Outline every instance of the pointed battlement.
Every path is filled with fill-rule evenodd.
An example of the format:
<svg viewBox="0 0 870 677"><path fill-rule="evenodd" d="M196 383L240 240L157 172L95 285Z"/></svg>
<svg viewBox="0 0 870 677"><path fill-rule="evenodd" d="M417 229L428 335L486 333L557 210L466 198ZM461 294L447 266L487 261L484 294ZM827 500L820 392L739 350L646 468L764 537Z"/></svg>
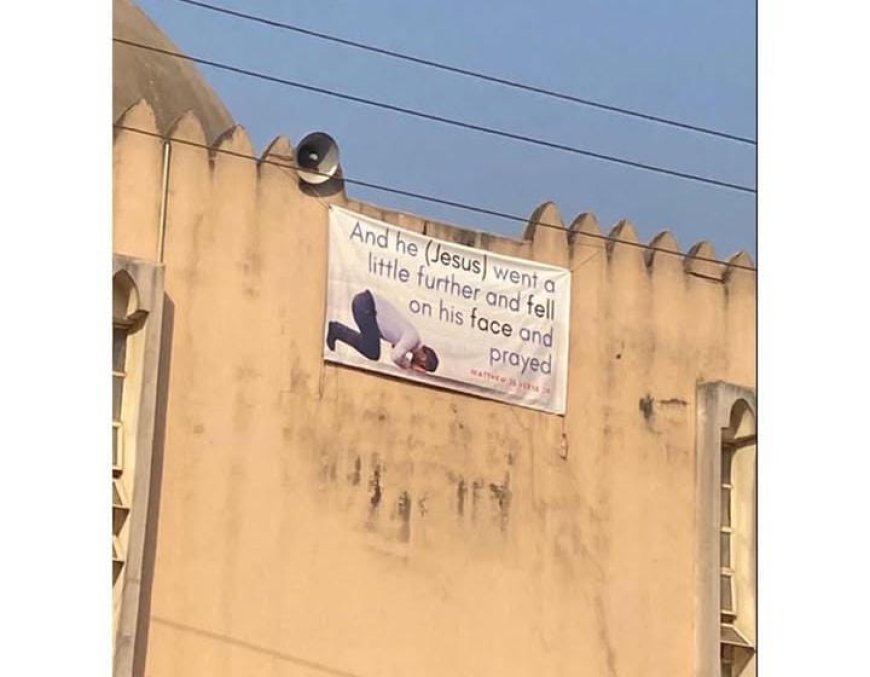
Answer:
<svg viewBox="0 0 870 677"><path fill-rule="evenodd" d="M658 270L671 276L681 270L684 276L727 284L753 276L751 260L743 251L720 263L710 242L697 242L684 254L672 233L666 230L656 235L647 245L641 241L634 225L628 220L621 220L605 235L594 214L580 213L567 227L556 204L548 200L533 210L518 238L483 232L367 203L346 196L340 168L331 192L300 183L295 170L295 152L292 140L279 135L258 155L245 128L234 124L209 141L199 118L189 111L163 129L159 129L151 106L143 99L122 112L115 130L116 219L125 213L134 225L116 232L116 246L130 254L152 258L157 247L156 222L163 200L169 197L161 194L162 156L164 141L169 139L172 152L170 163L184 165L186 181L218 181L225 198L230 193L245 201L242 191L250 193L249 200L268 199L261 191L279 191L294 203L312 201L312 209L320 210L331 202L398 226L468 246L568 267L583 266L599 253L605 267L656 275ZM184 194L186 188L169 172L172 197ZM206 214L205 205L197 213Z"/></svg>

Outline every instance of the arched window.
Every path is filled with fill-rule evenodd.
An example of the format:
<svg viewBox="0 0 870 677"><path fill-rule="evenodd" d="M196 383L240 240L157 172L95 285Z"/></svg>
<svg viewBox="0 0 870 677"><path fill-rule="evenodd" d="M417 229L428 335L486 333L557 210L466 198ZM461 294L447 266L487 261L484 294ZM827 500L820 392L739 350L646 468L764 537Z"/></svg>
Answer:
<svg viewBox="0 0 870 677"><path fill-rule="evenodd" d="M754 664L756 627L755 612L755 521L756 500L755 481L756 445L755 416L745 400L739 399L732 405L727 427L722 429L720 454L719 549L720 596L720 653L721 677L748 677L755 674Z"/></svg>
<svg viewBox="0 0 870 677"><path fill-rule="evenodd" d="M696 464L696 524L697 528L695 618L696 674L708 676L718 674L722 677L756 677L756 436L755 393L751 389L720 381L699 384L697 393Z"/></svg>
<svg viewBox="0 0 870 677"><path fill-rule="evenodd" d="M113 276L113 331L112 376L113 381L112 396L112 455L113 477L117 478L123 470L123 450L124 438L122 410L126 372L128 336L134 328L138 306L138 293L134 282L126 271L121 270Z"/></svg>
<svg viewBox="0 0 870 677"><path fill-rule="evenodd" d="M143 314L139 308L139 295L135 282L126 271L120 270L113 277L113 300L112 387L112 500L113 518L112 557L113 585L117 584L124 566L126 551L125 540L125 530L130 510L129 492L124 482L125 452L128 436L125 427L125 392L128 388L128 348L130 336L141 323Z"/></svg>
<svg viewBox="0 0 870 677"><path fill-rule="evenodd" d="M163 270L160 264L115 253L113 257L112 376L112 543L113 593L113 646L116 674L134 674L133 665L143 646L137 639L141 634L139 629L147 624L143 603L148 593L145 583L153 575L145 560L146 536L150 528L149 508L152 465L156 440L160 365L162 350L162 322L164 305Z"/></svg>

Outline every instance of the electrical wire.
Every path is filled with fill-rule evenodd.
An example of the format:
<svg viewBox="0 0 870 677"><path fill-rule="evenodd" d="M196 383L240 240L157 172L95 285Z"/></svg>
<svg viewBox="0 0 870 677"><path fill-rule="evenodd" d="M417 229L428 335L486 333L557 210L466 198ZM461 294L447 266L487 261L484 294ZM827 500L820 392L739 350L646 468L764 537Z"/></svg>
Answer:
<svg viewBox="0 0 870 677"><path fill-rule="evenodd" d="M529 218L505 212L379 184L341 176L340 180L344 183L461 209L476 213L488 215L524 224L529 222ZM209 151L286 169L296 170L301 169L298 165L270 159L268 155L261 157L208 145L185 139L174 137L167 137L159 133L116 123L112 126L116 129L127 131L159 139L165 142L172 142ZM576 234L610 243L621 244L649 251L750 271L757 272L755 267L708 257L661 248L650 245L601 234L584 232ZM564 226L535 220L536 226L556 229L562 232L568 232ZM325 176L331 175L305 167L304 171Z"/></svg>
<svg viewBox="0 0 870 677"><path fill-rule="evenodd" d="M209 11L284 30L353 48L468 77L557 99L690 131L713 136L755 146L757 142L751 138L679 121L572 95L538 86L480 72L368 44L305 28L300 26L226 8L195 0L175 0L175 1Z"/></svg>
<svg viewBox="0 0 870 677"><path fill-rule="evenodd" d="M453 126L584 156L658 173L753 194L757 192L754 188L669 169L592 151L467 122L348 94L282 78L246 69L215 61L166 50L117 37L112 37L114 42L178 58L274 83L305 90L329 96Z"/></svg>

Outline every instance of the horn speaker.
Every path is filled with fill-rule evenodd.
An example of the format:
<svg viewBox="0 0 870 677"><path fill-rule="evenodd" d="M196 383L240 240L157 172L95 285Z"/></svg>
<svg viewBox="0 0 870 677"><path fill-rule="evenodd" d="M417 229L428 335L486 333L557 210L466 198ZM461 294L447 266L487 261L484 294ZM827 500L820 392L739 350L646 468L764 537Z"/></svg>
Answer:
<svg viewBox="0 0 870 677"><path fill-rule="evenodd" d="M339 166L339 152L337 144L333 138L324 132L314 132L304 137L298 145L295 154L298 167L297 172L303 182L314 185L325 183L335 175Z"/></svg>

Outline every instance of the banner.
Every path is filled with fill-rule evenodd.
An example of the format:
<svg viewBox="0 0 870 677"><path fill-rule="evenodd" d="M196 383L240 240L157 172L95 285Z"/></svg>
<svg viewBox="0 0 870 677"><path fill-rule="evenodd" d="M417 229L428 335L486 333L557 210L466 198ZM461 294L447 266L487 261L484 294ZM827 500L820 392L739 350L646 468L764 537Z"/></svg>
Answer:
<svg viewBox="0 0 870 677"><path fill-rule="evenodd" d="M504 256L428 237L331 205L329 223L329 254L324 359L330 361L558 414L565 412L571 276L569 270L527 260Z"/></svg>

